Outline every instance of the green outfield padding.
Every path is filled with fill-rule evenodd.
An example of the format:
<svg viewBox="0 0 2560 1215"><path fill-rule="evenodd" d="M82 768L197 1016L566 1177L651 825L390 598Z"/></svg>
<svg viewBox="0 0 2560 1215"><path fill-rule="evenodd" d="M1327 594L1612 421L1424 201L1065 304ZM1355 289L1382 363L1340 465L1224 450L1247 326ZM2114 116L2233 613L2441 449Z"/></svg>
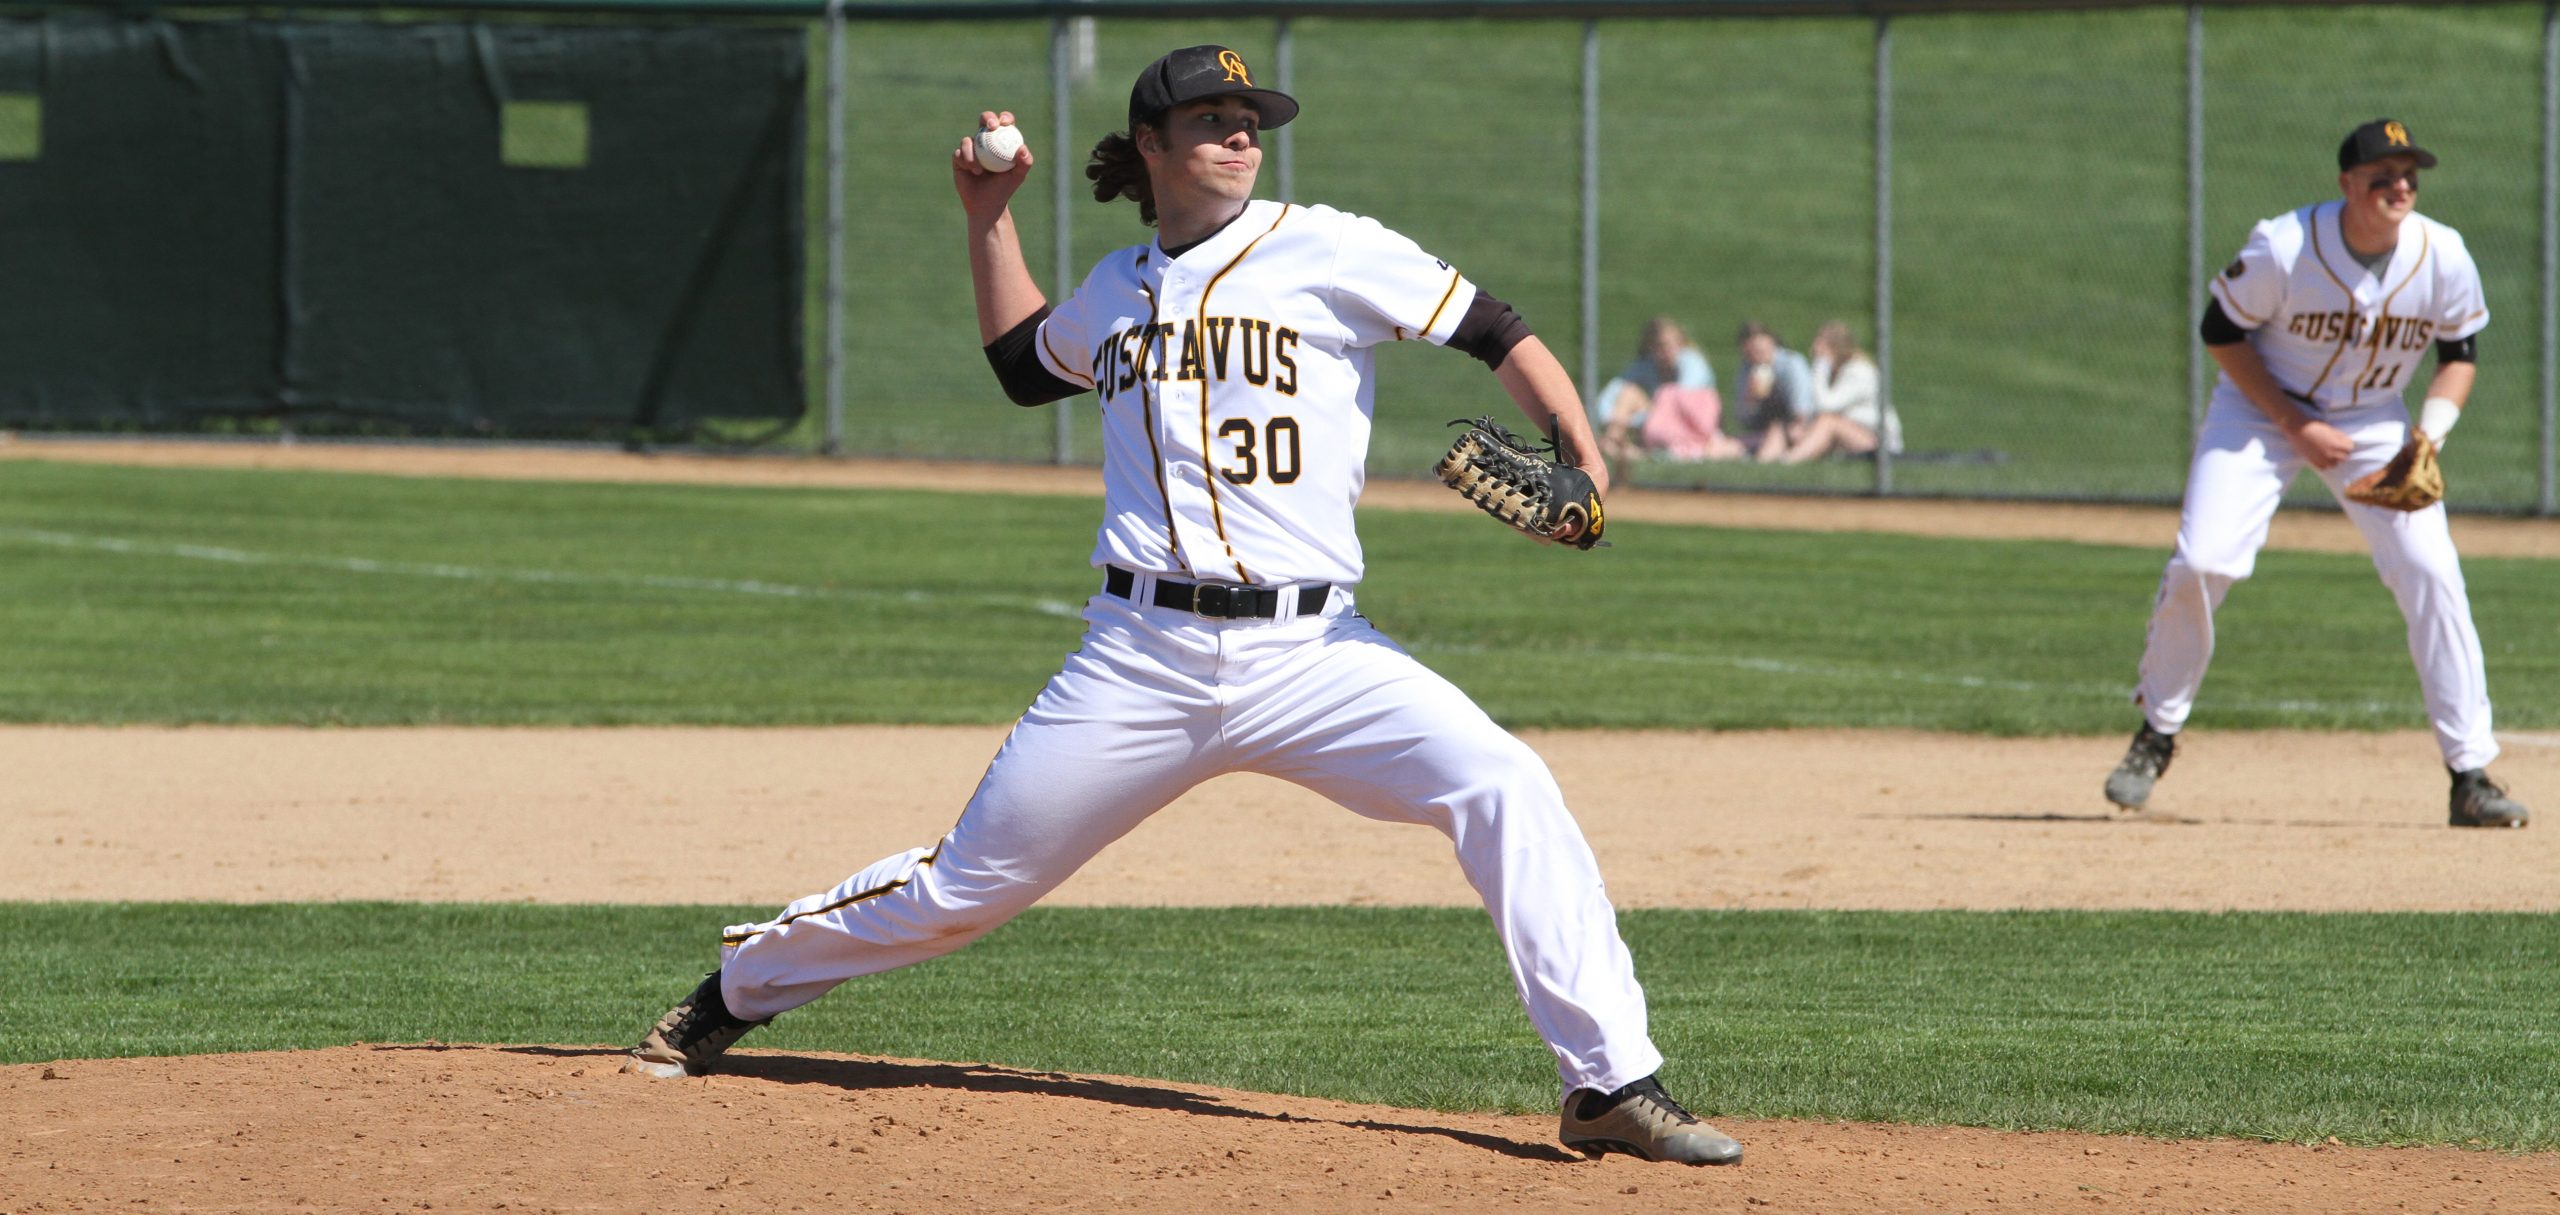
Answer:
<svg viewBox="0 0 2560 1215"><path fill-rule="evenodd" d="M0 21L0 93L15 94L19 125L9 142L33 155L0 166L0 255L9 286L0 296L0 426L94 424L115 420L189 422L211 415L271 409L278 402L281 322L279 210L282 48L271 38L243 25L202 26L183 33L166 24L68 17Z"/></svg>
<svg viewBox="0 0 2560 1215"><path fill-rule="evenodd" d="M165 20L68 14L0 22L0 132L0 178L0 259L10 266L11 291L0 302L0 426L161 428L265 418L317 430L483 437L682 438L714 422L786 424L803 412L801 215L806 123L804 35L792 28ZM41 157L22 128L30 105L40 114Z"/></svg>

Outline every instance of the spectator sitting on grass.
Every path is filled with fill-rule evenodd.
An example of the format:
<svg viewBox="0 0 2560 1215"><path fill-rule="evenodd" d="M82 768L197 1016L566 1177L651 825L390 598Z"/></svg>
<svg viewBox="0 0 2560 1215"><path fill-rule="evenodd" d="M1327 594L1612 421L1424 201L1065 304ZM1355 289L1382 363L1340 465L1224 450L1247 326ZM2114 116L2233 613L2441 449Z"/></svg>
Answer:
<svg viewBox="0 0 2560 1215"><path fill-rule="evenodd" d="M1812 344L1811 380L1814 412L1799 428L1793 441L1778 457L1788 464L1803 463L1836 452L1857 455L1873 453L1880 444L1889 452L1901 451L1899 418L1881 405L1880 376L1876 362L1856 345L1853 332L1845 322L1833 321L1820 327Z"/></svg>
<svg viewBox="0 0 2560 1215"><path fill-rule="evenodd" d="M1810 370L1804 355L1784 347L1773 331L1755 320L1743 323L1736 337L1741 357L1741 439L1762 462L1773 462L1787 452L1813 412Z"/></svg>
<svg viewBox="0 0 2560 1215"><path fill-rule="evenodd" d="M1636 357L1589 403L1593 425L1599 432L1604 456L1625 460L1644 453L1646 428L1665 389L1679 389L1691 394L1702 392L1716 401L1716 410L1709 413L1709 427L1719 406L1713 373L1707 359L1677 322L1666 316L1655 316L1644 325ZM1684 409L1693 414L1697 399L1694 395L1679 399Z"/></svg>

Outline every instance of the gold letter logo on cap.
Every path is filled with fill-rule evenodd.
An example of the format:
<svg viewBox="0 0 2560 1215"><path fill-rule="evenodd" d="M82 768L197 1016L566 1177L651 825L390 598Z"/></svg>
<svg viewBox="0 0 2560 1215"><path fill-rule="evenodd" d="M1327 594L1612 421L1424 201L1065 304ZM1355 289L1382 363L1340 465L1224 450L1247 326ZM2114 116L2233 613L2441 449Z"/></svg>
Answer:
<svg viewBox="0 0 2560 1215"><path fill-rule="evenodd" d="M2384 132L2389 143L2394 146L2408 146L2410 141L2404 126L2395 120L2385 124Z"/></svg>
<svg viewBox="0 0 2560 1215"><path fill-rule="evenodd" d="M1249 87L1253 87L1246 65L1238 54L1231 50L1221 50L1218 56L1218 63L1226 72L1225 80L1231 82L1239 82Z"/></svg>

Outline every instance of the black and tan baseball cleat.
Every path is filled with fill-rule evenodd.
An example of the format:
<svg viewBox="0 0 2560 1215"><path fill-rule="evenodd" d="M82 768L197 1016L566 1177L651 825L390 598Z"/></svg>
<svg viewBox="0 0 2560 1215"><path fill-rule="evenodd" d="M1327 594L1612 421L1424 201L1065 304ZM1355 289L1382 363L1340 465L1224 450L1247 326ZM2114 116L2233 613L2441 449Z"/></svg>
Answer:
<svg viewBox="0 0 2560 1215"><path fill-rule="evenodd" d="M1564 1099L1559 1137L1564 1145L1594 1159L1609 1153L1622 1153L1650 1161L1699 1165L1740 1163L1742 1145L1684 1109L1663 1090L1655 1077L1647 1077L1605 1095L1593 1090L1576 1090Z"/></svg>
<svg viewBox="0 0 2560 1215"><path fill-rule="evenodd" d="M667 1079L703 1075L721 1054L751 1030L768 1022L740 1020L729 1012L722 997L719 971L713 971L693 992L658 1019L622 1067L624 1073Z"/></svg>
<svg viewBox="0 0 2560 1215"><path fill-rule="evenodd" d="M2454 773L2450 796L2449 825L2455 827L2484 828L2521 828L2530 824L2530 814L2527 808L2507 795L2507 791L2488 777L2483 767Z"/></svg>
<svg viewBox="0 0 2560 1215"><path fill-rule="evenodd" d="M2176 754L2176 736L2155 731L2146 721L2133 737L2123 758L2106 780L2104 791L2107 800L2123 810L2139 810L2144 807L2158 778L2166 772Z"/></svg>

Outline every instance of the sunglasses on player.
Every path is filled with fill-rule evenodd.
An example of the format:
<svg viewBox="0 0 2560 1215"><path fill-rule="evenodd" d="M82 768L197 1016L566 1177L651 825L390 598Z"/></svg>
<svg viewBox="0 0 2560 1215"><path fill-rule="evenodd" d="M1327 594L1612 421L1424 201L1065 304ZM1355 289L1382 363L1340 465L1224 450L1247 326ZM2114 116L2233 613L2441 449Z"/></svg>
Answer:
<svg viewBox="0 0 2560 1215"><path fill-rule="evenodd" d="M2419 170L2413 167L2401 170L2383 169L2372 172L2363 178L2363 186L2370 191L2386 190L2404 179L2412 190L2419 188Z"/></svg>

